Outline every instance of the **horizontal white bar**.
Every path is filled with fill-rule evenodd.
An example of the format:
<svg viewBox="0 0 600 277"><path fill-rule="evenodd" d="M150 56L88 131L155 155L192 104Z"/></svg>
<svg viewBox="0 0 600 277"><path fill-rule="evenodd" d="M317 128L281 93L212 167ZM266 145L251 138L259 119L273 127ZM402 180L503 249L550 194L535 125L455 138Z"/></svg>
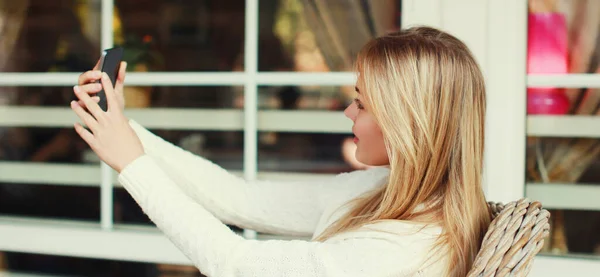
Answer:
<svg viewBox="0 0 600 277"><path fill-rule="evenodd" d="M527 87L548 87L571 88L600 88L600 74L531 74L527 76Z"/></svg>
<svg viewBox="0 0 600 277"><path fill-rule="evenodd" d="M96 187L100 187L100 165L61 164L22 162L0 162L0 182L29 184L79 186ZM332 174L319 174L305 173L258 171L257 179L261 180L284 181L308 181L315 180L330 176ZM243 178L243 172L231 170L230 173ZM116 187L120 186L116 179L115 174L113 182Z"/></svg>
<svg viewBox="0 0 600 277"><path fill-rule="evenodd" d="M531 136L552 137L563 137L600 138L600 116L535 116L531 115L527 117L527 135Z"/></svg>
<svg viewBox="0 0 600 277"><path fill-rule="evenodd" d="M320 73L298 72L274 72L270 73L257 73L256 77L258 85L311 85L334 86L341 86L354 85L356 81L356 74L352 72L328 72Z"/></svg>
<svg viewBox="0 0 600 277"><path fill-rule="evenodd" d="M78 78L81 73L16 73L4 72L0 74L0 86L73 86L77 84Z"/></svg>
<svg viewBox="0 0 600 277"><path fill-rule="evenodd" d="M45 163L19 162L0 162L0 182L13 183L60 185L86 186L99 187L100 181L100 165L57 164Z"/></svg>
<svg viewBox="0 0 600 277"><path fill-rule="evenodd" d="M64 275L53 275L37 273L26 273L14 272L4 271L0 271L0 277L67 277Z"/></svg>
<svg viewBox="0 0 600 277"><path fill-rule="evenodd" d="M600 272L600 260L598 256L593 255L589 255L582 257L570 255L562 256L555 256L539 255L534 258L534 260L531 271L528 276L531 277L553 277L576 276L597 276L598 272Z"/></svg>
<svg viewBox="0 0 600 277"><path fill-rule="evenodd" d="M243 86L248 78L256 78L257 85L316 85L331 86L354 85L356 77L354 73L350 72L328 72L316 73L294 72L272 72L259 73L252 75L242 72L128 72L126 78L126 85L134 86ZM78 78L81 73L5 73L0 73L0 86L72 86L77 84Z"/></svg>
<svg viewBox="0 0 600 277"><path fill-rule="evenodd" d="M99 229L99 224L44 220L7 219L3 218L0 222L0 238L11 238L9 239L0 239L0 250L53 255L140 262L191 265L190 261L167 239L156 228L150 227L116 226L114 231L103 231ZM589 276L595 272L600 272L600 260L573 256L556 256L538 255L535 259L530 276ZM273 239L292 239L284 237L259 234L258 240Z"/></svg>
<svg viewBox="0 0 600 277"><path fill-rule="evenodd" d="M154 129L202 130L215 130L220 131L243 130L243 111L231 109L176 109L153 108L149 109L126 109L126 115L134 119L147 128ZM258 131L299 132L340 133L350 133L351 127L351 121L345 118L342 112L318 111L258 111ZM79 121L75 114L68 108L46 107L28 107L0 106L0 126L11 127L72 127L74 122Z"/></svg>
<svg viewBox="0 0 600 277"><path fill-rule="evenodd" d="M551 209L587 210L600 211L600 201L598 201L600 194L600 184L593 185L575 184L546 184L528 183L526 186L526 195L527 197L541 202L545 209Z"/></svg>
<svg viewBox="0 0 600 277"><path fill-rule="evenodd" d="M190 86L194 85L213 86L239 86L245 83L247 76L246 74L238 72L206 72L202 73L190 72L152 72L138 73L132 72L126 74L126 85L149 86Z"/></svg>
<svg viewBox="0 0 600 277"><path fill-rule="evenodd" d="M141 124L148 128L165 129L196 130L241 130L243 127L242 123L243 115L241 110L225 109L214 110L204 109L173 109L154 108L150 109L129 109L125 112L128 117L133 118ZM21 107L5 106L0 108L0 126L11 127L72 127L74 123L80 121L71 109L67 108L49 107Z"/></svg>
<svg viewBox="0 0 600 277"><path fill-rule="evenodd" d="M215 86L224 86L243 85L246 78L245 73L233 72L209 72L203 73L181 72L162 72L158 73L150 72L139 73L135 72L129 72L126 76L126 85L133 86L175 86L192 85ZM77 84L80 73L0 73L0 86L72 86Z"/></svg>
<svg viewBox="0 0 600 277"><path fill-rule="evenodd" d="M101 230L99 224L85 222L61 220L29 219L14 217L0 217L0 250L8 251L89 258L93 258L140 262L191 265L191 263L157 228L148 226L115 225L112 231ZM288 237L259 234L257 239L261 240L276 239L308 239L299 237Z"/></svg>
<svg viewBox="0 0 600 277"><path fill-rule="evenodd" d="M258 118L258 127L259 131L293 132L311 133L351 133L352 121L346 118L342 112L322 111L259 111Z"/></svg>
<svg viewBox="0 0 600 277"><path fill-rule="evenodd" d="M111 259L115 260L158 263L183 264L190 264L189 260L162 234L156 229L151 227L134 230L123 229L116 226L114 231L107 231L100 229L100 225L95 223L67 222L69 221L55 222L44 220L23 220L9 219L0 221L0 249L6 251L90 258Z"/></svg>

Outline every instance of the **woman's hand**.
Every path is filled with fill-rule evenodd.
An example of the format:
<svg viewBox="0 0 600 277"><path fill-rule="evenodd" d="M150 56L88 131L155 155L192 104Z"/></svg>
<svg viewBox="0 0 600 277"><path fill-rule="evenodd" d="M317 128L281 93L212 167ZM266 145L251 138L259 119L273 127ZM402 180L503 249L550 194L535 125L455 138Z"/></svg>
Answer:
<svg viewBox="0 0 600 277"><path fill-rule="evenodd" d="M123 109L109 78L105 73L101 73L101 84L104 89L107 99L108 108L106 112L101 109L97 103L97 99L93 99L88 93L79 86L74 86L74 91L79 101L71 101L71 107L90 130L85 129L81 124L75 122L75 129L78 134L105 163L120 173L125 167L136 159L144 154L144 151L141 142L129 124L128 120L123 113Z"/></svg>
<svg viewBox="0 0 600 277"><path fill-rule="evenodd" d="M78 83L80 89L89 94L94 95L102 89L102 85L96 82L101 79L102 73L99 69L99 61L95 67L91 70L84 73L79 76ZM124 85L127 62L121 62L119 71L117 76L116 83L114 90L115 94L117 97L118 106L123 110L125 106L124 89ZM80 100L79 103L81 105L83 104Z"/></svg>

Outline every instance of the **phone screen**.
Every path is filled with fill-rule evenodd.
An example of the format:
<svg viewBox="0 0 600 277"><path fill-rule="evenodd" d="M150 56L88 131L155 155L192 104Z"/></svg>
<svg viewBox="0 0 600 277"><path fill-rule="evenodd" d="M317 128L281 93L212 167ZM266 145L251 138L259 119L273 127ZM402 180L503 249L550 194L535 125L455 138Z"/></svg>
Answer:
<svg viewBox="0 0 600 277"><path fill-rule="evenodd" d="M99 67L102 72L106 72L109 77L114 88L116 84L117 77L122 59L123 53L123 48L119 47L109 49L105 49L100 59ZM103 88L97 95L100 98L99 105L105 112L108 109L107 105L106 94Z"/></svg>

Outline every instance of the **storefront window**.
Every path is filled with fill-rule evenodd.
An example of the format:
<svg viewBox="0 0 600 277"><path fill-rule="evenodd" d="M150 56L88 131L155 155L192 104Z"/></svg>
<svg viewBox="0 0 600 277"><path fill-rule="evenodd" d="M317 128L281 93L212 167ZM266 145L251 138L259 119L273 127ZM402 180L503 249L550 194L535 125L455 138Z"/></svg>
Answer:
<svg viewBox="0 0 600 277"><path fill-rule="evenodd" d="M582 82L572 87L545 86L541 87L528 87L527 100L528 117L530 128L527 140L527 196L540 200L551 212L551 235L544 248L545 253L598 255L600 251L600 211L596 198L600 195L600 138L598 115L600 115L600 95L595 87ZM597 15L600 10L600 3L593 1L531 1L529 3L528 48L528 74L576 74L585 73L594 74L600 71L600 46L597 39L599 32L600 20Z"/></svg>

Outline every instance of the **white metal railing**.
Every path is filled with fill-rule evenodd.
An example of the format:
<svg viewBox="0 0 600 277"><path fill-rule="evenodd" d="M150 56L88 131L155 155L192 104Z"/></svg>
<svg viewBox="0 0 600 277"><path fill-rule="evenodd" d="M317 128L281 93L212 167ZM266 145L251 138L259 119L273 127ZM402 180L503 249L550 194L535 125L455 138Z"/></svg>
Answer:
<svg viewBox="0 0 600 277"><path fill-rule="evenodd" d="M0 217L0 238L11 238L9 239L0 239L0 249L8 251L66 256L107 259L138 262L180 264L191 265L190 261L154 226L125 224L115 224L109 232L102 229L99 223L84 222L71 220L62 220L10 217ZM264 234L257 234L255 239L264 240L273 239L275 236ZM304 237L296 237L276 236L279 239L309 239Z"/></svg>
<svg viewBox="0 0 600 277"><path fill-rule="evenodd" d="M600 74L529 74L527 77L527 87L549 87L572 88L600 88Z"/></svg>
<svg viewBox="0 0 600 277"><path fill-rule="evenodd" d="M243 110L227 109L193 109L171 108L151 108L147 109L130 109L125 112L127 116L135 120L147 128L154 129L202 130L224 131L241 130L245 128L244 114ZM342 112L332 111L317 111L305 110L295 111L266 110L257 112L257 131L298 132L341 133L351 133L351 121L344 117ZM52 107L24 107L0 106L0 126L9 127L58 127L71 128L78 119L74 113L68 108Z"/></svg>
<svg viewBox="0 0 600 277"><path fill-rule="evenodd" d="M250 81L259 86L278 85L310 85L333 86L340 86L355 85L356 74L352 72L326 72L318 73L296 72L257 72L253 74L248 72L128 72L126 76L126 86L239 86L244 85ZM71 86L76 85L78 78L81 73L20 73L2 72L0 75L0 86Z"/></svg>
<svg viewBox="0 0 600 277"><path fill-rule="evenodd" d="M149 129L205 130L227 131L244 129L244 111L234 109L194 109L172 108L150 108L146 109L129 109L125 113ZM292 111L270 110L257 111L257 127L258 131L313 133L350 133L351 121L344 117L342 112L304 110ZM600 116L545 116L529 115L527 119L527 135L532 136L559 137L589 137L596 138L600 137ZM51 107L30 107L0 106L0 126L9 127L66 127L70 128L77 118L69 108Z"/></svg>
<svg viewBox="0 0 600 277"><path fill-rule="evenodd" d="M600 138L600 116L537 116L531 115L527 117L527 136L554 137L570 137L593 138Z"/></svg>
<svg viewBox="0 0 600 277"><path fill-rule="evenodd" d="M586 210L596 211L600 211L600 201L598 201L600 193L600 184L576 184L554 183L550 184L536 183L526 183L526 193L527 197L541 202L546 209Z"/></svg>
<svg viewBox="0 0 600 277"><path fill-rule="evenodd" d="M1 271L0 269L0 277L67 277L64 275L57 275L51 274L53 275L48 274L36 273L28 273L9 271Z"/></svg>
<svg viewBox="0 0 600 277"><path fill-rule="evenodd" d="M79 164L66 164L44 163L22 162L14 162L0 161L0 182L9 182L27 184L73 186L98 187L101 181L101 176L98 175L99 165ZM333 174L323 174L290 172L258 171L256 179L261 180L284 181L308 181L320 179L329 176ZM245 173L235 170L230 170L231 173L239 177L243 177ZM118 187L116 176L113 176L111 181Z"/></svg>

